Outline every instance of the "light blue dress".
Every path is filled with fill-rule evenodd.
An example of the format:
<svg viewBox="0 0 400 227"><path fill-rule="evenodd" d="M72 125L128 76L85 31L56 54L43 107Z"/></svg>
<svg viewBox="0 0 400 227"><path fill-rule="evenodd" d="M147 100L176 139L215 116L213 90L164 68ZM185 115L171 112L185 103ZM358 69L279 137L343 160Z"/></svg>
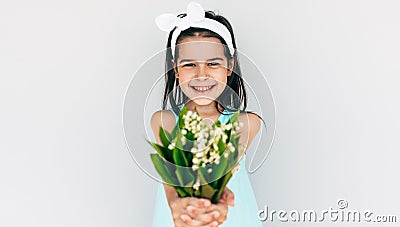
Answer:
<svg viewBox="0 0 400 227"><path fill-rule="evenodd" d="M245 168L245 154L239 162L239 171L235 172L226 186L234 193L234 207L228 206L227 220L219 227L263 227L262 222L257 217L258 213L258 209L253 190ZM171 211L168 205L163 184L158 182L158 186L155 203L154 217L152 227L174 227ZM223 114L220 115L219 119L221 123L225 124L228 120L230 116L228 111L224 110ZM174 113L177 121L178 116Z"/></svg>

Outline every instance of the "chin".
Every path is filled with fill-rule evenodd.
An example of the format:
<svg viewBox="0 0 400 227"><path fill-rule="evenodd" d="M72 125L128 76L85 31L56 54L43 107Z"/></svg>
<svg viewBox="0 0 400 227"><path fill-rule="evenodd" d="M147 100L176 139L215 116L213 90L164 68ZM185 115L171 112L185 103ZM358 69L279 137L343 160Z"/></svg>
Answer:
<svg viewBox="0 0 400 227"><path fill-rule="evenodd" d="M215 100L210 98L204 97L197 97L199 98L195 98L191 99L194 103L200 106L203 106L208 105L214 102Z"/></svg>

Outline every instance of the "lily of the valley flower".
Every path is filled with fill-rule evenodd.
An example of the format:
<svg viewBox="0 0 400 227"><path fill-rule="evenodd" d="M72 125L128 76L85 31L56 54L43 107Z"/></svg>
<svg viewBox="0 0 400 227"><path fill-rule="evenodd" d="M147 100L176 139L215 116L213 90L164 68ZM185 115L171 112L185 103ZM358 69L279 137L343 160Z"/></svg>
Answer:
<svg viewBox="0 0 400 227"><path fill-rule="evenodd" d="M175 143L174 142L168 145L168 149L173 150L175 147Z"/></svg>

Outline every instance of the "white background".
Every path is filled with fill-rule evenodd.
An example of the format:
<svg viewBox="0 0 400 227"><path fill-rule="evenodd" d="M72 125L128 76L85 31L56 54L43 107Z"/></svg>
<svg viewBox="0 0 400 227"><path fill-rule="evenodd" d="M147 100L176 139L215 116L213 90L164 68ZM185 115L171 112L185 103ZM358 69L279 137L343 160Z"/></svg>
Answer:
<svg viewBox="0 0 400 227"><path fill-rule="evenodd" d="M143 62L165 46L165 33L158 30L153 19L161 13L185 11L188 1L3 1L0 6L0 226L76 226L149 226L151 222L156 183L139 169L131 157L123 138L122 119L124 94L134 73ZM347 199L350 210L369 210L377 214L395 214L400 222L399 146L400 114L400 77L400 2L393 0L331 0L221 1L198 1L207 9L216 9L230 20L234 27L238 48L252 59L267 77L275 98L276 108L276 138L270 155L262 168L250 175L260 210L266 205L275 210L322 210L336 207L337 199ZM321 226L360 226L353 224L324 222ZM277 220L264 226L285 226ZM310 223L289 223L298 226L309 226ZM249 83L257 83L251 78L247 78Z"/></svg>

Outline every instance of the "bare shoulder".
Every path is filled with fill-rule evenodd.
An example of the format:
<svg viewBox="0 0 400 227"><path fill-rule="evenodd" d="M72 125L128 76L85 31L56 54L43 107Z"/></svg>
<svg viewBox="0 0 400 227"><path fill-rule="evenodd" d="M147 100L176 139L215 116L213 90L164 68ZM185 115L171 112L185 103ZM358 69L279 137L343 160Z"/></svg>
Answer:
<svg viewBox="0 0 400 227"><path fill-rule="evenodd" d="M246 113L241 113L238 118L239 122L242 122L243 124L244 129L249 132L250 136L252 135L256 135L260 129L261 121L258 115L253 113L248 112Z"/></svg>
<svg viewBox="0 0 400 227"><path fill-rule="evenodd" d="M240 144L245 145L246 149L247 151L247 149L252 142L254 138L257 134L259 130L261 125L261 121L258 115L257 115L253 113L245 112L246 113L241 113L238 118L239 122L241 122L243 125L239 131L240 135L241 134L239 142Z"/></svg>
<svg viewBox="0 0 400 227"><path fill-rule="evenodd" d="M165 130L170 131L174 128L176 121L174 114L171 111L167 110L160 110L153 113L153 114L150 121L152 129L155 135L158 135L159 127L162 126Z"/></svg>

